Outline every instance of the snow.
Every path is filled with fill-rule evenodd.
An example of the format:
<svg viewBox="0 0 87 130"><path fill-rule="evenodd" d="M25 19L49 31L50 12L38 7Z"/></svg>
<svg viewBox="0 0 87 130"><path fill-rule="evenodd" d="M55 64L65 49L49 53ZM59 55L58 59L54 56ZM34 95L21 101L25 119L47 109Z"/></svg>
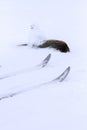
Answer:
<svg viewBox="0 0 87 130"><path fill-rule="evenodd" d="M28 46L32 47L34 45L39 45L44 41L47 39L44 33L40 30L38 26L34 24L30 25L29 35L29 37L28 41L29 39Z"/></svg>
<svg viewBox="0 0 87 130"><path fill-rule="evenodd" d="M17 0L13 1L9 0L0 1L0 66L0 76L27 69L28 71L7 79L0 80L0 96L7 93L12 92L18 91L25 88L29 87L33 88L30 91L23 93L12 98L4 99L0 101L0 129L3 130L65 130L87 130L87 84L87 63L86 59L87 51L86 39L87 29L87 18L86 14L87 10L86 5L87 4L86 0L75 1L65 0L41 0L21 0L23 1ZM32 43L29 41L37 40L42 39L57 39L66 41L69 46L71 51L68 53L62 53L53 49L39 49L31 48L31 46L23 47L16 46L22 43ZM61 83L54 83L47 85L40 86L38 85L46 81L49 81L57 76L63 72L67 66L71 66L71 71L65 80ZM42 61L50 52L52 56L48 64L45 68L33 70L33 67ZM33 25L40 27L40 31L36 28L31 34L30 25ZM41 38L38 38L39 33Z"/></svg>

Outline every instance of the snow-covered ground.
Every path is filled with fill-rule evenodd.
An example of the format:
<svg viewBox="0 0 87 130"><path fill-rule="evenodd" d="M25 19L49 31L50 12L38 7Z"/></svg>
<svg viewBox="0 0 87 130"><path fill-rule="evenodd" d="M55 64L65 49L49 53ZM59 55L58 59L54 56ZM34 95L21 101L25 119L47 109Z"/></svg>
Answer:
<svg viewBox="0 0 87 130"><path fill-rule="evenodd" d="M87 31L87 18L86 14L87 10L87 4L86 0L50 0L17 0L4 0L0 2L0 66L0 76L28 68L30 69L25 73L6 79L0 80L0 96L7 93L17 91L23 89L27 87L32 87L31 91L6 99L0 101L0 129L3 130L87 130L87 79L87 49L86 37ZM22 43L28 43L36 38L33 33L31 37L30 26L31 24L35 24L39 26L43 33L43 37L47 39L57 39L66 41L70 48L71 52L69 53L62 53L58 51L51 49L36 49L29 46L25 47L16 46ZM71 70L67 78L63 82L59 83L53 83L48 85L38 86L38 84L49 81L59 75L67 66L71 66ZM43 60L50 52L52 56L48 64L45 68L33 70L32 68ZM33 86L37 86L36 88Z"/></svg>

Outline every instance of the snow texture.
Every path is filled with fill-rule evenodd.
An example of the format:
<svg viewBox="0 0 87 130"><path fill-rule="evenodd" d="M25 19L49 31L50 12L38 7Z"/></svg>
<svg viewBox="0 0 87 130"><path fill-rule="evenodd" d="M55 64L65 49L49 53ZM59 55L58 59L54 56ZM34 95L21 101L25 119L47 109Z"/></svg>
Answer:
<svg viewBox="0 0 87 130"><path fill-rule="evenodd" d="M63 72L67 66L71 66L71 71L67 78L63 82L59 83L58 82L47 85L39 86L36 88L32 88L31 91L21 94L12 98L5 99L0 101L0 129L3 130L87 130L87 68L87 42L86 44L87 34L87 1L85 0L76 1L76 0L71 1L69 0L35 0L14 0L16 1L8 0L0 1L0 76L11 73L20 71L29 68L29 72L23 73L14 77L6 79L0 80L0 96L7 93L12 92L18 91L27 87L31 87L49 81ZM35 41L38 45L43 39L53 39L64 40L69 45L71 52L65 54L55 50L46 48L47 49L41 49L31 48L31 46ZM47 66L41 69L36 69L32 72L32 68L43 60L51 52L51 58ZM19 47L16 45L29 43L29 46Z"/></svg>

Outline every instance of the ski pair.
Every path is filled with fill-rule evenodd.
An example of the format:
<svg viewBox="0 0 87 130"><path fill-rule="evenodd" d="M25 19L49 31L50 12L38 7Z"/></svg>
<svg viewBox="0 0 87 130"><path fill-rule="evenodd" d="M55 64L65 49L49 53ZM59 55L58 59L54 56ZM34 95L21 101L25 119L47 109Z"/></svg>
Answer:
<svg viewBox="0 0 87 130"><path fill-rule="evenodd" d="M40 87L44 85L47 85L51 83L60 82L64 81L65 77L66 78L70 71L70 67L71 66L67 67L63 73L62 73L57 77L52 80L48 81L49 82L44 82L44 83L33 86L28 87L24 89L14 92L2 95L0 98L0 100L8 98L13 97L17 95L21 94L25 92L27 92L33 89Z"/></svg>

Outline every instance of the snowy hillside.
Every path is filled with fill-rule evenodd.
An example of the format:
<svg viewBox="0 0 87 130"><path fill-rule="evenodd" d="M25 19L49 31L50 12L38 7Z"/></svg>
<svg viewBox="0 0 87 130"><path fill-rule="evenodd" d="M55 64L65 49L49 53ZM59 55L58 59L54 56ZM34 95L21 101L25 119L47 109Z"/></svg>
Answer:
<svg viewBox="0 0 87 130"><path fill-rule="evenodd" d="M87 63L86 59L87 51L86 39L87 29L87 20L86 11L87 13L86 4L87 4L86 0L75 1L65 0L43 0L31 0L17 0L13 1L9 0L0 1L0 97L6 94L14 92L20 91L26 88L30 88L30 90L24 93L22 93L13 97L0 100L0 129L3 130L87 130L87 76ZM35 40L39 44L40 40L46 39L55 39L62 40L66 41L70 48L70 52L66 53L62 53L53 49L40 49L32 48L31 45ZM69 74L63 82L56 82L43 85L39 85L49 81L55 78L63 72L70 65L71 69ZM43 59L50 53L51 54L51 58L46 67L39 69L35 67L44 60ZM20 73L16 75L5 79L1 79L4 75ZM37 27L32 33L30 24L36 25L40 28L40 32ZM28 43L30 46L21 47L17 45Z"/></svg>

